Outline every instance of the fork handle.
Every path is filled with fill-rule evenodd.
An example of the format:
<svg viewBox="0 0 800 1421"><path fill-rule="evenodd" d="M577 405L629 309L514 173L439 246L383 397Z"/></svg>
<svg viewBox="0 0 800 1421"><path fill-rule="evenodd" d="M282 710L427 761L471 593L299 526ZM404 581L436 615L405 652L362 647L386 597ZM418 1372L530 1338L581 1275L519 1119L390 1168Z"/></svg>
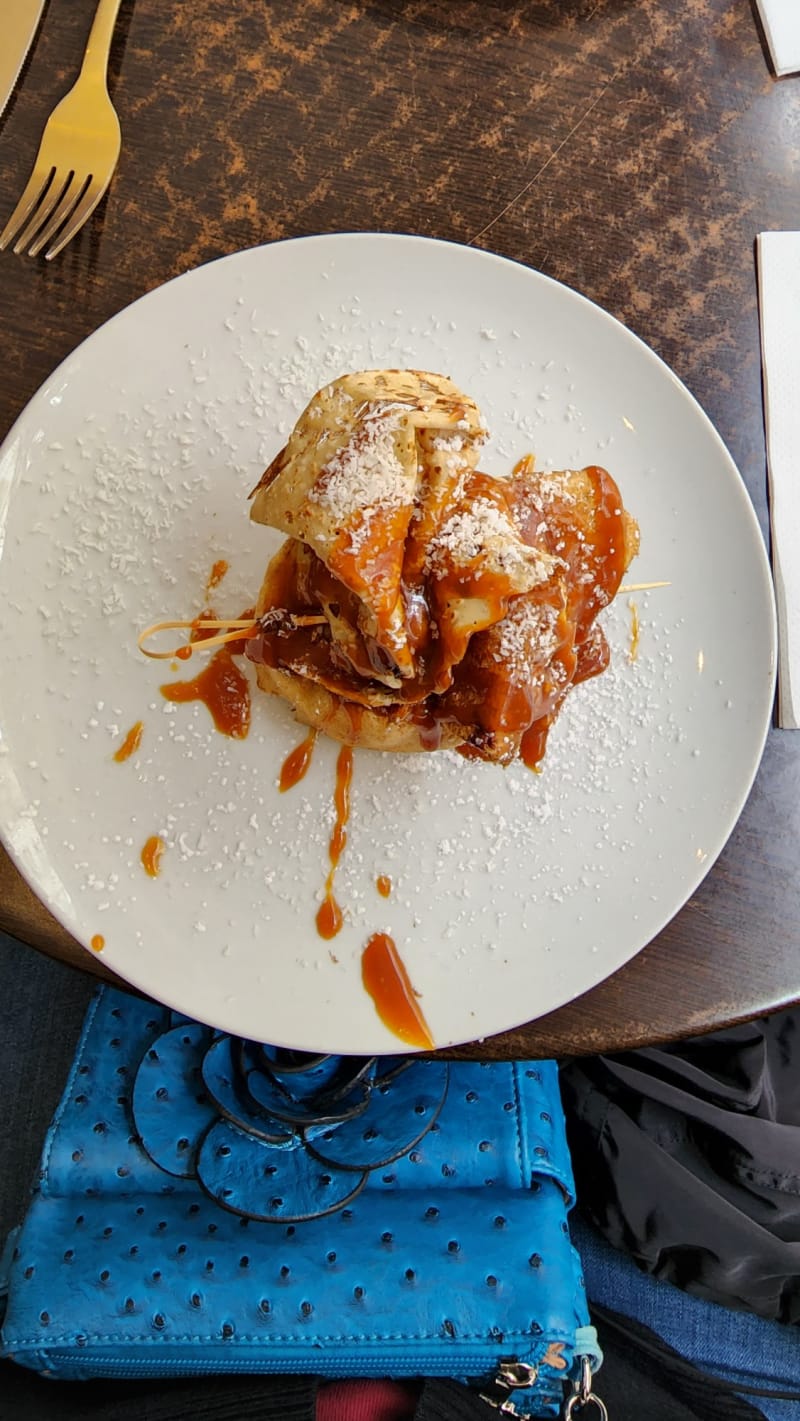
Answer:
<svg viewBox="0 0 800 1421"><path fill-rule="evenodd" d="M92 24L81 68L81 76L90 77L105 85L106 81L110 48L115 24L120 6L121 0L99 0Z"/></svg>

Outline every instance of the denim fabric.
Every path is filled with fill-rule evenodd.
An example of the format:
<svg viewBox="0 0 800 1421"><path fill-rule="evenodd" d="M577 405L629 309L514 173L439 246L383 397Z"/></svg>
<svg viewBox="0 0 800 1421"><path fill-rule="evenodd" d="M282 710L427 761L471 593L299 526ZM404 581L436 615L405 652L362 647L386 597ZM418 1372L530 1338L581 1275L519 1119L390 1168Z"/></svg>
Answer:
<svg viewBox="0 0 800 1421"><path fill-rule="evenodd" d="M0 1243L24 1217L45 1134L62 1092L95 984L92 978L49 959L0 932ZM51 1421L58 1412L54 1410L51 1384L37 1377L27 1378L23 1369L5 1361L0 1364L0 1416L25 1417L27 1421Z"/></svg>
<svg viewBox="0 0 800 1421"><path fill-rule="evenodd" d="M639 1269L630 1258L614 1249L599 1233L575 1212L570 1220L573 1240L581 1255L589 1300L641 1321L699 1369L728 1381L778 1390L800 1390L800 1330L695 1298L667 1282L659 1281ZM771 1421L800 1421L800 1401L782 1401L741 1393ZM601 1377L597 1389L602 1394Z"/></svg>
<svg viewBox="0 0 800 1421"><path fill-rule="evenodd" d="M95 983L92 978L49 959L0 932L0 1240L23 1219L47 1127L61 1095Z"/></svg>

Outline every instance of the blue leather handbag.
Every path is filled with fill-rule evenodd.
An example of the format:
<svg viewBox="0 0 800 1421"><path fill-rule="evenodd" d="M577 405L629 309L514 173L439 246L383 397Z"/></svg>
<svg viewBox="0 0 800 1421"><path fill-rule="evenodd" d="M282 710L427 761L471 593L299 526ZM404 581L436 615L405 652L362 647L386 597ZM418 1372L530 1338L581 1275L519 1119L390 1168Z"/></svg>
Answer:
<svg viewBox="0 0 800 1421"><path fill-rule="evenodd" d="M71 1379L239 1373L317 1374L325 1378L446 1376L468 1381L505 1414L554 1416L586 1395L588 1373L602 1361L567 1223L574 1187L554 1062L448 1062L435 1058L314 1058L235 1039L121 991L101 987L93 1000L66 1087L46 1140L39 1175L24 1222L8 1241L4 1265L7 1299L0 1354L50 1376Z"/></svg>

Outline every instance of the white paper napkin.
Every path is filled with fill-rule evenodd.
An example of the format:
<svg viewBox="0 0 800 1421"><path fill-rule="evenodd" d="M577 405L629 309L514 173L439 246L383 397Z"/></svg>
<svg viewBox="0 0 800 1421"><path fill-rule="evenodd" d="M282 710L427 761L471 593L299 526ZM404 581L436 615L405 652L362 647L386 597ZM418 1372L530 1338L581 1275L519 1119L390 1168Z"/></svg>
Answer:
<svg viewBox="0 0 800 1421"><path fill-rule="evenodd" d="M762 22L771 54L776 75L780 76L800 71L800 0L757 0Z"/></svg>
<svg viewBox="0 0 800 1421"><path fill-rule="evenodd" d="M800 232L769 232L758 235L757 246L765 417L769 481L773 571L775 583L779 629L778 722L784 728L800 728Z"/></svg>

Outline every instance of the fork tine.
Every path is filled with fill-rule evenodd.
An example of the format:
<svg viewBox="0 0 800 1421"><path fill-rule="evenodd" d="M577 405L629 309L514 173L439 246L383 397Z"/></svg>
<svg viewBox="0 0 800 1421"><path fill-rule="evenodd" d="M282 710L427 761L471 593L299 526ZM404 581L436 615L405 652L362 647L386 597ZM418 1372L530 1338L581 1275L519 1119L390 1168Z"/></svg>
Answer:
<svg viewBox="0 0 800 1421"><path fill-rule="evenodd" d="M37 163L32 171L27 184L14 210L0 235L0 250L5 249L16 233L27 220L37 200L45 190L49 181L54 177L54 167L50 165L48 177L43 176L43 171Z"/></svg>
<svg viewBox="0 0 800 1421"><path fill-rule="evenodd" d="M56 170L53 175L51 183L44 194L41 201L33 212L24 228L17 237L13 246L14 253L19 254L23 251L37 234L42 225L47 222L50 215L60 200L71 181L71 173L65 178Z"/></svg>
<svg viewBox="0 0 800 1421"><path fill-rule="evenodd" d="M52 260L72 238L88 219L110 185L113 171L104 183L96 183L93 179L74 209L65 227L58 237L54 245L49 248L45 254L46 260Z"/></svg>
<svg viewBox="0 0 800 1421"><path fill-rule="evenodd" d="M67 219L87 188L91 181L91 175L79 177L73 173L57 205L46 224L38 232L28 251L28 255L32 257L36 256L57 231L63 222Z"/></svg>
<svg viewBox="0 0 800 1421"><path fill-rule="evenodd" d="M109 48L121 0L95 0L95 13L78 78L53 109L45 125L33 170L24 192L0 238L0 251L13 240L15 254L28 247L32 256L44 249L47 260L56 256L90 216L109 185L120 155L121 135L119 119L109 96L107 84Z"/></svg>

